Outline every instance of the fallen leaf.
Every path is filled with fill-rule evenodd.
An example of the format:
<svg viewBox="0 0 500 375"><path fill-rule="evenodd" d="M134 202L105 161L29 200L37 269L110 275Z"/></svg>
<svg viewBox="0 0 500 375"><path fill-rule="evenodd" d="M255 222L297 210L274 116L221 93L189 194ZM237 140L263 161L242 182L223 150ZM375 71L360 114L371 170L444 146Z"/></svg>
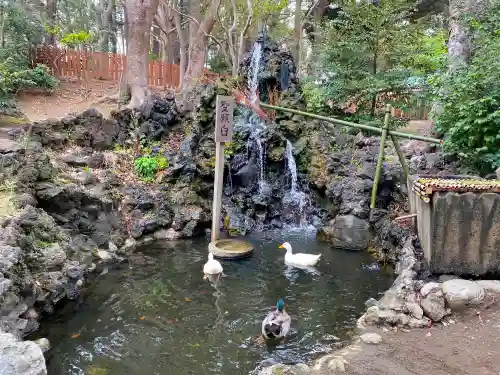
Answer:
<svg viewBox="0 0 500 375"><path fill-rule="evenodd" d="M71 337L72 338L74 339L79 337L82 335L79 333L74 333L76 334L72 334Z"/></svg>
<svg viewBox="0 0 500 375"><path fill-rule="evenodd" d="M138 319L142 320L140 321L145 320L145 316L140 316L140 318Z"/></svg>
<svg viewBox="0 0 500 375"><path fill-rule="evenodd" d="M185 302L192 302L192 299L188 297L186 297L184 298Z"/></svg>

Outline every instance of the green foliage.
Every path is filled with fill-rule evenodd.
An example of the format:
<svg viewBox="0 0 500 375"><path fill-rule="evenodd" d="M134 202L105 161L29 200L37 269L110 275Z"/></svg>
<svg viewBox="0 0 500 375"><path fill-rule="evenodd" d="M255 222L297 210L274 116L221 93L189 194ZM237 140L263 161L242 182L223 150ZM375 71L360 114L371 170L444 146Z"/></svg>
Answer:
<svg viewBox="0 0 500 375"><path fill-rule="evenodd" d="M158 61L160 60L160 56L157 54L151 51L150 51L148 55L148 59L151 61Z"/></svg>
<svg viewBox="0 0 500 375"><path fill-rule="evenodd" d="M304 95L310 109L317 110L324 108L326 102L330 100L335 107L348 108L355 104L357 112L374 115L376 102L387 102L392 99L394 105L399 107L415 94L413 88L420 88L419 81L411 78L427 75L442 66L445 50L443 34L425 34L422 24L403 22L405 13L410 10L407 0L386 0L379 2L379 7L367 2L349 2L344 5L337 18L329 21L325 26L323 42L318 51L318 64L316 68L319 74L305 82Z"/></svg>
<svg viewBox="0 0 500 375"><path fill-rule="evenodd" d="M234 143L232 142L227 142L226 144L225 142L224 154L226 159L229 159L233 156L234 152Z"/></svg>
<svg viewBox="0 0 500 375"><path fill-rule="evenodd" d="M136 159L135 164L135 169L140 178L146 181L151 181L155 177L156 173L165 169L169 166L168 160L164 156L160 155L154 155L156 156L149 155L145 155Z"/></svg>
<svg viewBox="0 0 500 375"><path fill-rule="evenodd" d="M220 54L217 54L213 56L208 60L208 64L211 72L219 74L225 74L230 72L230 67L226 59Z"/></svg>
<svg viewBox="0 0 500 375"><path fill-rule="evenodd" d="M288 0L260 0L254 2L253 10L254 12L254 17L258 17L262 18L279 13L283 10L288 6Z"/></svg>
<svg viewBox="0 0 500 375"><path fill-rule="evenodd" d="M37 67L33 69L26 69L17 65L13 58L7 58L6 60L0 63L0 101L6 101L20 89L25 88L30 88L39 87L51 90L57 86L58 82L49 72L47 67L43 65L37 65Z"/></svg>
<svg viewBox="0 0 500 375"><path fill-rule="evenodd" d="M445 137L445 150L459 157L467 164L478 169L483 172L487 172L500 166L500 82L498 76L500 69L500 1L497 1L494 7L480 19L467 17L467 21L473 36L472 44L475 48L468 65L454 72L434 76L430 81L435 89L437 99L442 106L442 113L435 118L437 128Z"/></svg>
<svg viewBox="0 0 500 375"><path fill-rule="evenodd" d="M84 46L89 44L95 39L90 32L84 31L79 31L81 32L70 33L63 35L60 40L60 43L69 48L74 48Z"/></svg>
<svg viewBox="0 0 500 375"><path fill-rule="evenodd" d="M3 42L0 48L0 102L5 104L20 89L37 87L52 90L57 86L58 82L55 78L51 76L46 66L39 65L32 69L29 54L30 48L41 42L44 31L40 15L34 8L29 6L25 3L12 0L2 0L4 14L3 35Z"/></svg>

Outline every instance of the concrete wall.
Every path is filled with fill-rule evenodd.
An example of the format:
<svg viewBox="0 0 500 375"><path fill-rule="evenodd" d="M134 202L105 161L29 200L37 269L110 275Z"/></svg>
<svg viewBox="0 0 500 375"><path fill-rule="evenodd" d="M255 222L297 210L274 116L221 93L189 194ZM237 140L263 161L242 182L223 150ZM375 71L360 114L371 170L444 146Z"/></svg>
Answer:
<svg viewBox="0 0 500 375"><path fill-rule="evenodd" d="M500 194L492 193L466 193L438 192L433 194L430 203L425 203L410 190L416 176L410 176L408 181L411 212L417 214L416 224L422 248L431 272L438 273L470 274L481 275L489 272L500 273Z"/></svg>

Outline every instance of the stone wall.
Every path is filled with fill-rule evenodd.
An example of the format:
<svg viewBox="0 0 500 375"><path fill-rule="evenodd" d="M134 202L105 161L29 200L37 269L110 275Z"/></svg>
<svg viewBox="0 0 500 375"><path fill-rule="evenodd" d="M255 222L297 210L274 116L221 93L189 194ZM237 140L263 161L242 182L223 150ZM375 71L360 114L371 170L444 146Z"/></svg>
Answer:
<svg viewBox="0 0 500 375"><path fill-rule="evenodd" d="M500 270L500 196L495 193L471 193L437 192L432 195L430 203L425 203L412 192L410 194L411 212L417 214L417 224L419 237L421 241L427 264L431 272L441 274L473 275L498 274ZM418 177L413 176L409 177L409 191L413 182Z"/></svg>

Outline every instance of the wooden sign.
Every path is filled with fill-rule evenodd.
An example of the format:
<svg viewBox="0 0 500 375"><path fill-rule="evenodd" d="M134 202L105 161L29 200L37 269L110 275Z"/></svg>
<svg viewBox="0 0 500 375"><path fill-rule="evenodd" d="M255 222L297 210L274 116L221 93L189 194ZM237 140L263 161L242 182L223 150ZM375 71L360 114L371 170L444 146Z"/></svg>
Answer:
<svg viewBox="0 0 500 375"><path fill-rule="evenodd" d="M215 139L216 142L231 142L233 133L233 115L234 101L233 97L229 96L219 96L218 94L216 104L216 116Z"/></svg>

